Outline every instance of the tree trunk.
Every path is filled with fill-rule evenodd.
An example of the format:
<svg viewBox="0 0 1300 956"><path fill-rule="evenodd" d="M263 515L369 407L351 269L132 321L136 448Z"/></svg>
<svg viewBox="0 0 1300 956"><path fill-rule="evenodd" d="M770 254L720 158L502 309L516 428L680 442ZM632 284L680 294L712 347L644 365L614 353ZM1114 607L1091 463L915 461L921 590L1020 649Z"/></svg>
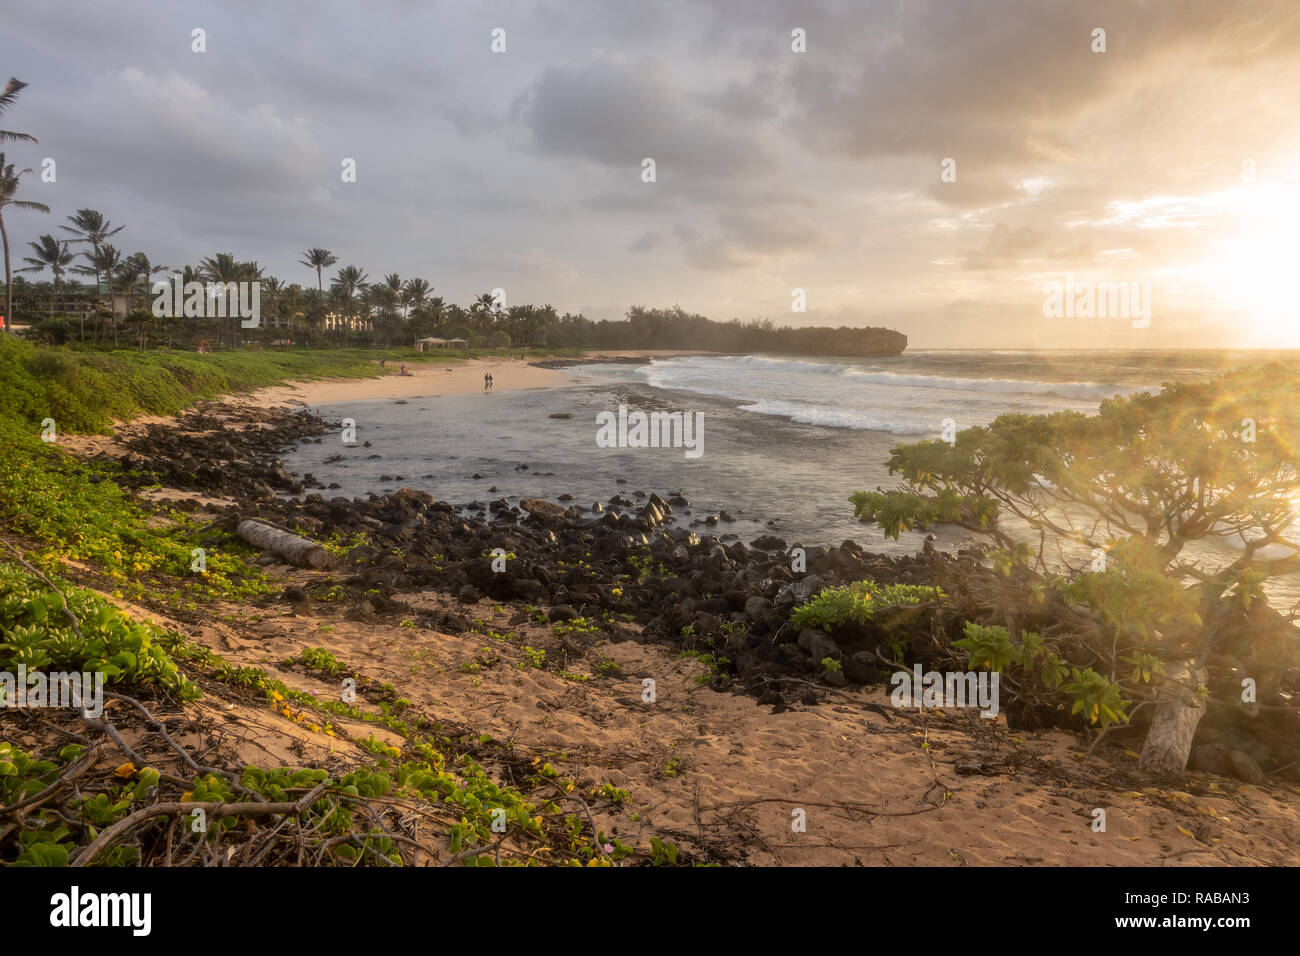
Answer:
<svg viewBox="0 0 1300 956"><path fill-rule="evenodd" d="M1188 661L1170 666L1167 673L1170 683L1166 699L1156 705L1156 711L1147 735L1138 768L1158 775L1176 777L1183 775L1191 752L1193 738L1200 720L1206 709L1205 700L1194 692L1207 682L1207 669L1198 661Z"/></svg>
<svg viewBox="0 0 1300 956"><path fill-rule="evenodd" d="M314 570L324 567L329 561L329 554L316 542L254 519L247 519L240 522L236 530L238 536L249 543L280 556L293 565Z"/></svg>
<svg viewBox="0 0 1300 956"><path fill-rule="evenodd" d="M10 332L12 323L12 291L10 267L10 253L7 232L1 217L0 220L0 234L3 238L3 248L5 264L6 307L4 318L4 332Z"/></svg>

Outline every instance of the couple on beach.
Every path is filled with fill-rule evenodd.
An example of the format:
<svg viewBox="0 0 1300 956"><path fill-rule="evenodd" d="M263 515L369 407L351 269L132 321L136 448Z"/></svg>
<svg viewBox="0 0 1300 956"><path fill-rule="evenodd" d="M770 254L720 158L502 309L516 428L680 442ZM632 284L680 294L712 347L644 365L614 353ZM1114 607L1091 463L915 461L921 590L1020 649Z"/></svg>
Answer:
<svg viewBox="0 0 1300 956"><path fill-rule="evenodd" d="M492 374L490 373L485 373L484 380L484 392L492 390L494 382Z"/></svg>

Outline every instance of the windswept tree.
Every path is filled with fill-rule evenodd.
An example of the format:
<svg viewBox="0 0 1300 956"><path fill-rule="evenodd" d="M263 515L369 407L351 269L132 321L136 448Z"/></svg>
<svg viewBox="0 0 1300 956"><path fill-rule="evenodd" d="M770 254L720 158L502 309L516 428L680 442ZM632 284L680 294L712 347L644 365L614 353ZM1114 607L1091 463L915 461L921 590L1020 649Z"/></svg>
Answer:
<svg viewBox="0 0 1300 956"><path fill-rule="evenodd" d="M1187 763L1197 725L1209 704L1214 737L1253 739L1272 752L1279 766L1293 760L1297 710L1291 685L1300 657L1300 632L1270 605L1270 581L1300 570L1300 387L1293 370L1278 365L1228 374L1210 382L1168 384L1158 395L1142 394L1102 402L1099 414L1002 415L988 426L961 430L952 441L926 441L894 447L887 464L904 486L852 495L857 515L892 537L937 523L950 523L987 537L993 547L991 569L958 563L945 581L970 624L960 646L973 666L1000 671L1009 712L1052 720L1058 706L1098 727L1128 724L1140 706L1153 705L1141 761L1142 768L1177 775Z"/></svg>
<svg viewBox="0 0 1300 956"><path fill-rule="evenodd" d="M0 116L9 111L14 105L19 94L28 84L11 77L0 95ZM35 143L39 141L30 134L0 129L0 142L9 142L22 141Z"/></svg>
<svg viewBox="0 0 1300 956"><path fill-rule="evenodd" d="M66 241L61 241L49 234L40 236L36 242L29 241L28 245L33 250L34 256L23 258L28 265L15 271L39 273L49 269L53 276L51 308L55 297L62 288L62 278L75 259L75 254L70 250Z"/></svg>
<svg viewBox="0 0 1300 956"><path fill-rule="evenodd" d="M3 240L3 247L5 271L6 305L4 320L6 333L11 330L13 310L13 291L9 240L4 220L4 211L8 208L33 210L48 213L49 207L41 203L19 200L14 198L20 184L21 177L33 171L29 169L16 171L14 165L6 162L4 154L0 152L0 236Z"/></svg>
<svg viewBox="0 0 1300 956"><path fill-rule="evenodd" d="M233 253L225 252L206 257L200 261L198 273L204 281L224 286L234 283L260 281L262 270L255 261L239 261ZM227 308L231 335L231 345L235 348L239 343L239 335L238 331L240 319L236 307ZM222 323L214 321L220 339ZM226 297L229 302L228 291Z"/></svg>
<svg viewBox="0 0 1300 956"><path fill-rule="evenodd" d="M300 263L314 269L318 276L318 290L323 290L323 270L332 266L338 262L338 258L326 249L314 247L306 251Z"/></svg>
<svg viewBox="0 0 1300 956"><path fill-rule="evenodd" d="M124 259L118 270L118 276L122 283L122 287L130 298L134 295L136 283L140 283L147 303L153 275L166 270L165 266L153 264L145 253L139 251ZM130 309L129 313L139 328L139 347L142 351L146 346L148 331L152 324L153 315L152 308L147 305L142 309Z"/></svg>
<svg viewBox="0 0 1300 956"><path fill-rule="evenodd" d="M145 295L149 294L153 282L152 277L159 273L167 271L167 267L163 265L154 265L145 253L138 251L125 260L122 269L124 276L129 277L126 287L128 291L132 290L135 282L139 281L142 285Z"/></svg>
<svg viewBox="0 0 1300 956"><path fill-rule="evenodd" d="M61 229L74 235L73 243L89 243L92 249L81 254L88 260L93 261L103 243L122 230L124 226L113 227L110 221L97 210L83 208L67 218L71 225L60 226ZM95 275L95 284L93 300L99 313L101 274L93 270L73 269L80 274Z"/></svg>
<svg viewBox="0 0 1300 956"><path fill-rule="evenodd" d="M124 260L120 251L110 243L99 243L90 251L82 254L87 261L85 265L74 266L71 271L76 273L95 276L97 293L102 276L106 284L110 305L107 316L112 317L111 303L114 284L113 279L118 273ZM99 310L99 338L102 342L102 330L103 310ZM113 320L113 333L116 344L116 322Z"/></svg>
<svg viewBox="0 0 1300 956"><path fill-rule="evenodd" d="M123 230L124 226L113 227L111 222L101 212L91 209L80 209L73 215L66 217L71 225L61 226L60 228L74 235L73 243L85 242L96 248L110 238Z"/></svg>

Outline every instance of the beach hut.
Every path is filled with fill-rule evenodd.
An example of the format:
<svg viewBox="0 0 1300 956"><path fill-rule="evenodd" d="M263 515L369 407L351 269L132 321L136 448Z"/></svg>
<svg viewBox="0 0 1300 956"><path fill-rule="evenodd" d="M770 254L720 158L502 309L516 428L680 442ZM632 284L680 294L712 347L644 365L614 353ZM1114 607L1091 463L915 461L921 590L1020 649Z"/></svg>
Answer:
<svg viewBox="0 0 1300 956"><path fill-rule="evenodd" d="M417 340L415 344L416 349L421 352L438 348L444 349L448 347L446 339L435 337L426 337Z"/></svg>
<svg viewBox="0 0 1300 956"><path fill-rule="evenodd" d="M452 338L446 340L446 347L453 349L462 349L468 347L468 340L461 338Z"/></svg>

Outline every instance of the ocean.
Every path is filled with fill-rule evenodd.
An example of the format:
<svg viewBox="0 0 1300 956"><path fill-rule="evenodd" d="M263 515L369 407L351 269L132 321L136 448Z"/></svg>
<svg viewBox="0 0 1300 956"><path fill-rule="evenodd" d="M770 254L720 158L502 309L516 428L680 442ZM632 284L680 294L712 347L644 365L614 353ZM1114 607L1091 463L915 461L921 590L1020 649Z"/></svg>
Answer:
<svg viewBox="0 0 1300 956"><path fill-rule="evenodd" d="M1096 411L1100 402L1113 396L1160 389L1167 380L1201 380L1238 364L1274 357L1253 351L1063 352L999 351L916 351L885 359L794 358L771 356L703 356L657 359L647 364L582 365L571 369L573 384L560 388L321 406L321 413L357 421L357 445L329 439L295 448L283 457L289 469L341 487L323 494L363 497L412 486L459 505L505 498L574 496L572 503L588 507L617 495L680 494L690 501L689 512L674 516L686 526L720 516L716 524L695 524L697 531L746 541L773 532L791 544L837 544L851 537L873 552L912 553L920 549L925 533L905 533L899 542L887 541L874 527L854 520L848 498L854 491L895 485L884 464L890 448L898 443L939 436L947 418L958 428L981 425L1006 412ZM700 413L703 424L702 454L690 458L682 447L599 448L597 416L623 404L631 411ZM951 550L977 540L965 531L936 527L939 547ZM497 383L508 386L508 368L501 368Z"/></svg>

